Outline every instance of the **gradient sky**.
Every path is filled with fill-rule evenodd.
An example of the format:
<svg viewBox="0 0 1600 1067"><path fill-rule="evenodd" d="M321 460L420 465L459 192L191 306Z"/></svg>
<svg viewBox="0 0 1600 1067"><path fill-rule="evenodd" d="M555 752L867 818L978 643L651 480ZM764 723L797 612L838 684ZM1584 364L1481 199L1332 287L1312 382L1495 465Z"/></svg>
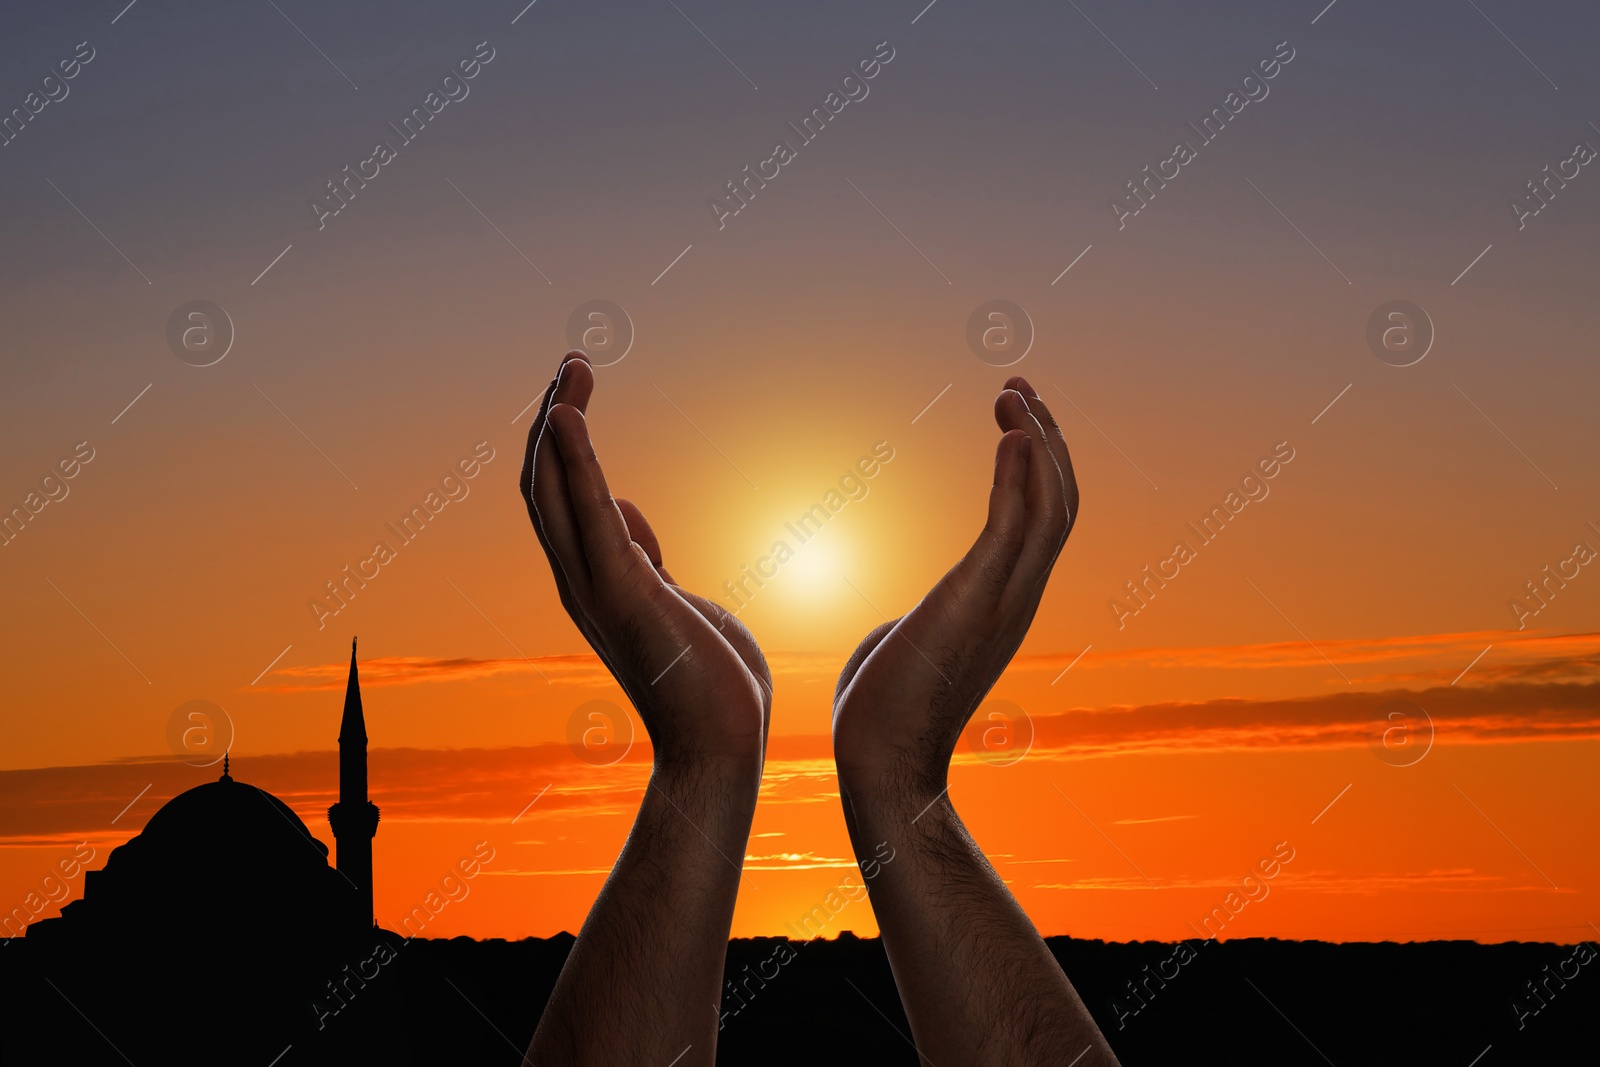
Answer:
<svg viewBox="0 0 1600 1067"><path fill-rule="evenodd" d="M861 634L914 604L980 528L996 435L990 402L1006 375L967 349L967 317L987 299L1020 304L1037 336L1019 365L1060 417L1077 465L1084 511L1024 648L993 694L1027 714L1032 747L957 760L955 802L1042 932L1123 939L1182 936L1284 841L1296 855L1226 936L1576 940L1596 933L1600 578L1584 565L1519 632L1511 601L1582 542L1600 550L1594 351L1600 171L1587 164L1520 230L1510 201L1600 135L1592 8L1574 3L1338 3L822 4L794 10L697 3L243 6L109 2L6 12L0 92L9 110L87 39L95 56L0 154L5 210L0 506L17 507L81 441L95 456L0 554L4 747L0 749L0 893L9 909L82 840L106 855L174 794L217 775L173 757L167 723L186 700L214 701L234 723L234 775L282 795L325 841L348 639L359 633L372 763L378 920L394 926L456 859L489 840L497 858L428 933L518 937L576 929L624 838L649 768L642 742L612 767L591 767L568 746L569 718L588 700L622 700L562 611L514 486L529 412L562 351L573 309L597 297L626 308L637 336L625 360L600 370L591 423L614 490L644 508L680 581L715 597L881 441L895 457L743 611L777 675L771 753L733 933L782 933L851 868L826 738L833 678ZM321 628L309 604L482 441L494 456L426 531ZM886 41L893 61L723 229L707 204ZM1120 231L1108 204L1283 43L1295 58ZM356 163L482 42L495 58L320 231L307 201ZM168 350L168 316L194 298L225 307L237 336L222 362L194 368ZM1368 316L1394 298L1425 308L1436 340L1417 365L1388 366L1366 346ZM1283 441L1295 455L1210 545L1187 530ZM1398 698L1433 717L1434 746L1412 766L1371 743ZM1198 557L1121 627L1109 602L1183 538ZM837 927L875 930L864 902Z"/></svg>

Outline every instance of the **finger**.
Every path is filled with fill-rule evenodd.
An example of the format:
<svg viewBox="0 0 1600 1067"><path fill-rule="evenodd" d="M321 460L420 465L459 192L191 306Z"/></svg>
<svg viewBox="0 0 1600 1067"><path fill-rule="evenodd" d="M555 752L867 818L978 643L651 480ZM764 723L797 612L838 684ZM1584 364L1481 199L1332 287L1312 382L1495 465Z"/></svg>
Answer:
<svg viewBox="0 0 1600 1067"><path fill-rule="evenodd" d="M611 494L590 438L583 413L573 406L557 402L548 413L549 429L554 433L566 478L568 493L585 557L593 575L617 575L627 562L633 543L623 516Z"/></svg>
<svg viewBox="0 0 1600 1067"><path fill-rule="evenodd" d="M1028 516L1027 493L1032 469L1038 465L1033 462L1035 441L1022 429L1012 429L1005 432L996 447L994 475L985 529L999 541L1016 543L1019 551L1025 536Z"/></svg>
<svg viewBox="0 0 1600 1067"><path fill-rule="evenodd" d="M585 354L577 350L566 353L551 380L541 395L535 416L531 424L527 439L524 462L520 477L519 486L532 514L532 505L531 487L535 472L534 461L536 446L545 424L548 409L554 401L557 384L567 363L576 359L586 361ZM581 402L576 398L570 401L586 412L589 397L592 392L593 381L591 372L587 388L581 393Z"/></svg>
<svg viewBox="0 0 1600 1067"><path fill-rule="evenodd" d="M1017 390L1004 390L996 400L996 419L1009 432L1013 428L1026 432L1031 445L1025 492L1027 519L1025 526L1026 542L1017 563L1017 577L1029 588L1038 585L1049 572L1064 539L1068 522L1065 491L1061 473L1050 452L1043 425L1031 414L1025 397Z"/></svg>
<svg viewBox="0 0 1600 1067"><path fill-rule="evenodd" d="M591 595L593 578L586 558L578 521L571 502L565 469L553 428L547 423L537 445L535 464L537 470L532 487L535 522L565 603L571 611L576 605L567 602L575 595L586 603Z"/></svg>
<svg viewBox="0 0 1600 1067"><path fill-rule="evenodd" d="M1028 507L1030 543L1036 535L1050 533L1056 525L1065 523L1065 493L1060 471L1051 453L1043 425L1028 408L1026 398L1013 389L1004 394L1008 402L1016 407L1016 420L1028 435L1031 446L1030 454L1039 457L1039 462L1030 464L1027 474L1026 492Z"/></svg>
<svg viewBox="0 0 1600 1067"><path fill-rule="evenodd" d="M1079 505L1078 489L1070 453L1060 426L1048 406L1025 378L1016 376L1006 382L1006 388L1016 389L1026 400L1030 412L1043 426L1052 457L1061 473L1068 511L1069 528L1076 521Z"/></svg>
<svg viewBox="0 0 1600 1067"><path fill-rule="evenodd" d="M652 564L658 569L662 567L662 555L657 537L641 510L632 501L619 497L615 502L624 519L628 534L632 541L641 547Z"/></svg>
<svg viewBox="0 0 1600 1067"><path fill-rule="evenodd" d="M558 388L548 406L552 407L558 404L568 404L587 414L588 404L592 396L595 381L592 367L586 354L575 349L564 357L557 373ZM548 419L548 407L545 413Z"/></svg>
<svg viewBox="0 0 1600 1067"><path fill-rule="evenodd" d="M519 479L519 488L528 508L536 529L538 525L534 512L532 488L534 479L536 448L545 423L544 417L546 408L554 391L555 379L552 377L541 396L538 410L530 426L526 443L524 460Z"/></svg>
<svg viewBox="0 0 1600 1067"><path fill-rule="evenodd" d="M961 572L977 580L976 585L992 604L997 602L1007 587L1027 544L1029 517L1027 487L1034 449L1032 441L1023 430L1008 430L997 444L994 479L991 489L986 524L972 548L957 566Z"/></svg>
<svg viewBox="0 0 1600 1067"><path fill-rule="evenodd" d="M639 508L630 500L617 498L616 502L623 515L631 539L647 557L657 573L665 583L676 586L678 584L669 571L664 567L659 542L653 530Z"/></svg>
<svg viewBox="0 0 1600 1067"><path fill-rule="evenodd" d="M544 425L544 415L555 389L556 377L552 377L540 397L538 409L529 430L523 463L519 477L519 490L524 500L533 529L545 555L563 605L571 608L570 584L547 536L536 506L534 485L538 444Z"/></svg>
<svg viewBox="0 0 1600 1067"><path fill-rule="evenodd" d="M578 375L564 374L569 363L576 361L583 362L586 358L582 352L574 350L564 357L541 397L538 409L530 427L519 484L536 531L547 552L550 550L536 513L534 494L534 484L538 470L536 461L537 446L546 424L549 406L562 400L573 403L585 411L593 386L592 372L577 381ZM560 474L559 467L547 466L546 473L553 478Z"/></svg>
<svg viewBox="0 0 1600 1067"><path fill-rule="evenodd" d="M575 606L569 602L575 594L586 602L592 590L592 576L585 554L578 522L572 505L566 472L556 437L548 423L548 409L570 398L586 401L592 392L593 380L586 363L569 355L558 372L541 415L542 432L535 446L530 506L565 605L571 610Z"/></svg>

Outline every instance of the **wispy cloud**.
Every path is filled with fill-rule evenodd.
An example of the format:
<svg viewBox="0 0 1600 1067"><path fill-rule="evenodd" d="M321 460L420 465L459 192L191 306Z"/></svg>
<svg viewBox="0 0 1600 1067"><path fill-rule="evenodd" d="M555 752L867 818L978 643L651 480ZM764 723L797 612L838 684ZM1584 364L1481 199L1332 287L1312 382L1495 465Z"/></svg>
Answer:
<svg viewBox="0 0 1600 1067"><path fill-rule="evenodd" d="M1075 669L1099 669L1107 667L1258 670L1326 667L1323 655L1347 670L1372 667L1380 670L1361 680L1374 683L1450 681L1468 661L1493 643L1493 656L1474 667L1469 680L1477 684L1520 677L1547 680L1591 680L1600 675L1600 633L1555 634L1546 632L1491 630L1376 638L1318 638L1315 649L1303 641L1187 647L1152 647L1098 651ZM1011 671L1058 671L1078 657L1076 649L1056 653L1017 656ZM1408 661L1419 662L1419 669L1400 673L1391 668ZM1421 661L1437 661L1437 665L1420 666Z"/></svg>
<svg viewBox="0 0 1600 1067"><path fill-rule="evenodd" d="M1546 884L1530 873L1526 878L1483 873L1468 869L1436 869L1413 872L1369 872L1347 873L1318 871L1286 872L1273 886L1279 889L1291 886L1295 892L1373 896L1408 892L1459 893L1506 892L1510 893L1553 892ZM1139 876L1086 877L1069 881L1033 884L1030 888L1047 890L1151 891L1151 885ZM1156 888L1163 890L1239 890L1238 877L1218 876L1157 879Z"/></svg>
<svg viewBox="0 0 1600 1067"><path fill-rule="evenodd" d="M1378 638L1318 639L1315 648L1302 641L1233 645L1098 650L1075 668L1081 670L1113 668L1223 670L1322 669L1330 659L1359 682L1369 685L1423 684L1453 681L1464 666L1493 644L1493 654L1474 664L1463 684L1480 686L1500 681L1600 681L1600 633L1563 634L1493 630ZM362 684L369 687L471 682L503 675L540 675L557 682L581 686L611 686L613 680L597 656L589 652L534 657L477 658L383 657L361 660ZM349 663L337 662L277 667L255 689L280 693L343 690ZM778 650L766 656L774 676L834 677L844 664L844 653ZM1017 656L1007 673L1056 672L1080 660L1081 650Z"/></svg>
<svg viewBox="0 0 1600 1067"><path fill-rule="evenodd" d="M434 683L469 682L501 675L541 674L553 681L581 685L611 685L612 677L594 653L577 653L521 658L435 658L416 656L376 657L359 661L362 687L392 687ZM258 691L285 693L344 690L349 668L347 660L328 663L278 667L254 688ZM844 666L845 654L779 651L767 655L768 666L775 675L835 674Z"/></svg>
<svg viewBox="0 0 1600 1067"><path fill-rule="evenodd" d="M1422 708L1432 720L1441 744L1491 744L1600 738L1600 683L1512 683L1473 687L1439 686L1419 691L1397 689L1373 692L1341 692L1302 698L1274 700L1223 699L1191 703L1173 702L1104 709L1082 709L1032 717L1036 736L1032 749L1086 757L1152 751L1328 747L1366 745L1382 714L1379 708L1390 700L1406 699Z"/></svg>
<svg viewBox="0 0 1600 1067"><path fill-rule="evenodd" d="M526 660L520 657L489 659L458 658L444 659L411 656L379 657L360 660L361 685L369 688L431 683L472 681L504 674L545 672L551 679L581 684L604 684L612 680L598 657L591 653L535 657ZM279 667L268 674L269 680L257 685L258 690L282 693L344 689L349 669L347 661L323 664Z"/></svg>
<svg viewBox="0 0 1600 1067"><path fill-rule="evenodd" d="M1483 745L1600 739L1600 683L1509 681L1474 687L1441 685L1421 690L1347 691L1301 698L1272 700L1225 699L1065 711L1033 717L1035 736L1027 760L1071 760L1143 753L1365 746L1381 716L1380 707L1392 699L1410 700L1431 716L1439 745ZM371 788L387 822L509 821L548 785L528 820L629 814L636 809L649 777L652 753L643 736L624 757L609 768L589 766L562 743L486 749L373 749L370 754ZM150 758L91 765L0 771L0 847L38 847L96 834L95 840L131 836L168 798L217 777L218 768L197 769L171 758ZM278 795L301 815L316 836L328 838L324 812L336 798L339 756L332 750L235 758L233 776ZM825 735L777 736L770 743L760 802L766 806L837 804L830 738ZM1179 813L1121 820L1119 826L1179 821L1195 816ZM800 860L762 856L758 862L832 864L832 858L799 854ZM958 761L974 760L963 743L957 750Z"/></svg>

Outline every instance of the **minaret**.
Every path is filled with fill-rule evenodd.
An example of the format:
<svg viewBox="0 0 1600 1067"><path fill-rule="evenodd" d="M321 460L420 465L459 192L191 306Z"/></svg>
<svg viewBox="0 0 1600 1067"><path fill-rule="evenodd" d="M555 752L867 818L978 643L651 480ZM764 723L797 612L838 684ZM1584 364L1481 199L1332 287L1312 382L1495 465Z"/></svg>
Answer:
<svg viewBox="0 0 1600 1067"><path fill-rule="evenodd" d="M336 867L356 888L358 898L352 922L363 932L374 926L372 862L372 842L379 820L379 809L367 799L367 741L356 660L356 646L354 638L341 727L338 739L340 752L340 799L328 809L328 819L337 844Z"/></svg>

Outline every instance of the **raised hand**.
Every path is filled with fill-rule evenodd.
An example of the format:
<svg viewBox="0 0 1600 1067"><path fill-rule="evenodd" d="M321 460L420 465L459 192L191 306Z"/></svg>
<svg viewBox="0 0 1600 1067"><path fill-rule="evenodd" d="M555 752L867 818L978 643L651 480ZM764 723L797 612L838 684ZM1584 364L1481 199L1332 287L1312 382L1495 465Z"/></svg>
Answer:
<svg viewBox="0 0 1600 1067"><path fill-rule="evenodd" d="M565 609L634 704L652 740L658 766L698 766L714 761L754 760L759 771L770 713L772 684L768 667L749 631L719 605L679 587L664 566L658 540L640 510L628 500L612 498L588 433L586 412L594 387L593 371L581 351L565 356L531 429L520 484L535 530L548 558Z"/></svg>
<svg viewBox="0 0 1600 1067"><path fill-rule="evenodd" d="M655 765L632 832L583 926L537 1027L525 1064L713 1063L727 939L764 760L773 683L765 662L750 633L722 608L679 587L665 568L656 536L634 504L612 498L588 433L586 412L594 387L593 371L580 351L565 357L531 428L520 486L567 612L629 697L651 736Z"/></svg>
<svg viewBox="0 0 1600 1067"><path fill-rule="evenodd" d="M944 1064L1039 1064L1099 1067L1117 1062L1108 1044L1040 936L961 823L948 796L948 767L960 732L1018 649L1038 608L1049 575L1078 515L1078 491L1065 441L1048 409L1024 378L1010 378L994 405L1001 432L985 527L970 550L908 614L869 633L848 661L836 690L833 729L836 764L847 826L862 869L886 842L895 860L875 865L870 897L916 1044L925 1062Z"/></svg>
<svg viewBox="0 0 1600 1067"><path fill-rule="evenodd" d="M1021 644L1040 603L1050 571L1072 528L1078 509L1078 490L1065 440L1047 407L1023 378L1013 377L994 403L995 418L1001 430L986 525L969 551L910 613L871 632L854 651L839 680L834 707L834 747L840 778L853 791L915 804L914 812L943 792L949 761L961 731Z"/></svg>

